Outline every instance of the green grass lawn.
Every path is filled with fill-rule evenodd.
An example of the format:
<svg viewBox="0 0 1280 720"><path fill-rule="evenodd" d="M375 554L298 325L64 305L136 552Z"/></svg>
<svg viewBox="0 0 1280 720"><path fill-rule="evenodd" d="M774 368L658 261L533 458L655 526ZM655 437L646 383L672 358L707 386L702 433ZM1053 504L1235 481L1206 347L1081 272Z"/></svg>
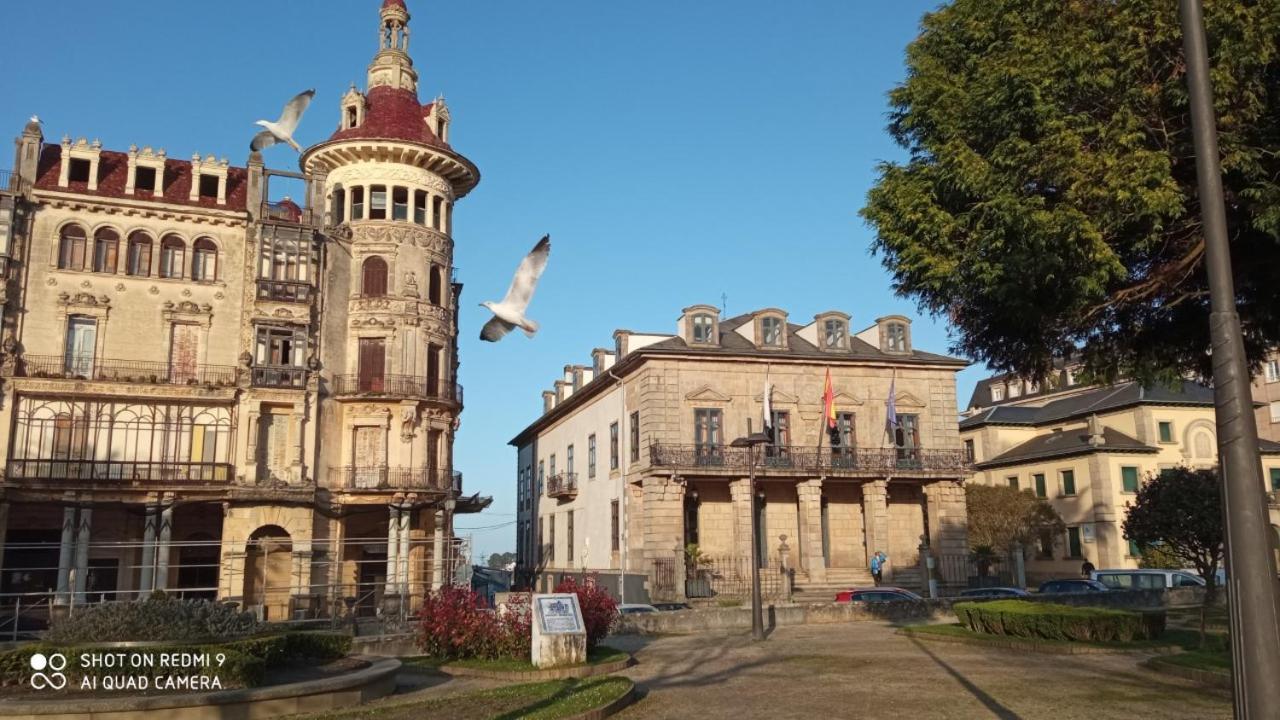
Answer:
<svg viewBox="0 0 1280 720"><path fill-rule="evenodd" d="M423 702L381 706L375 705L346 711L308 716L309 720L420 720L425 717L434 720L513 720L517 718L548 720L570 717L604 705L622 696L631 684L626 678L608 676L578 680L563 680L515 685L501 688L465 693Z"/></svg>
<svg viewBox="0 0 1280 720"><path fill-rule="evenodd" d="M1187 630L1167 630L1157 639L1125 643L1121 642L1105 642L1093 643L999 635L974 632L958 624L946 625L914 625L903 628L910 634L940 635L967 639L980 642L989 642L997 644L1014 643L1022 643L1036 645L1097 647L1098 648L1139 650L1145 648L1160 648L1172 646L1187 648L1198 648L1198 633Z"/></svg>
<svg viewBox="0 0 1280 720"><path fill-rule="evenodd" d="M512 672L526 672L539 670L530 661L521 659L502 658L498 659L470 659L448 660L427 656L402 658L402 662L408 666L435 669L443 665L451 665L465 668ZM607 646L599 645L589 650L586 664L593 665L623 660L629 655L625 652Z"/></svg>

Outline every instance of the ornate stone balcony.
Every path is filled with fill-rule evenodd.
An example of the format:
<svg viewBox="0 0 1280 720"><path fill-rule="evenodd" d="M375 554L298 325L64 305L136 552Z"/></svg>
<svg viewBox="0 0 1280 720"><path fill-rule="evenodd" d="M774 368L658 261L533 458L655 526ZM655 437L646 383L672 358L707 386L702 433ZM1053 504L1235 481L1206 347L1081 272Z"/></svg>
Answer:
<svg viewBox="0 0 1280 720"><path fill-rule="evenodd" d="M572 473L562 472L548 478L546 487L548 497L557 499L570 500L576 497L578 489L577 478L577 473Z"/></svg>
<svg viewBox="0 0 1280 720"><path fill-rule="evenodd" d="M795 446L765 446L755 450L755 472L765 475L808 475L863 477L907 476L954 476L966 474L971 466L963 450L946 450L915 448L827 448ZM670 468L685 474L728 475L747 475L751 460L748 448L736 448L719 445L673 445L655 444L650 447L650 466Z"/></svg>

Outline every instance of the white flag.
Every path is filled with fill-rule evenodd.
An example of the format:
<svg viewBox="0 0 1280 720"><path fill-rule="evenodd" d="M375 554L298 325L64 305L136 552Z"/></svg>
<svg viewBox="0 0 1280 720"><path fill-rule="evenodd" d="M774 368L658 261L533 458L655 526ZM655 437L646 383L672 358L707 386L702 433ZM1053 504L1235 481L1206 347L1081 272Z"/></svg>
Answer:
<svg viewBox="0 0 1280 720"><path fill-rule="evenodd" d="M766 376L763 398L763 428L765 433L771 435L772 431L771 387L767 374Z"/></svg>

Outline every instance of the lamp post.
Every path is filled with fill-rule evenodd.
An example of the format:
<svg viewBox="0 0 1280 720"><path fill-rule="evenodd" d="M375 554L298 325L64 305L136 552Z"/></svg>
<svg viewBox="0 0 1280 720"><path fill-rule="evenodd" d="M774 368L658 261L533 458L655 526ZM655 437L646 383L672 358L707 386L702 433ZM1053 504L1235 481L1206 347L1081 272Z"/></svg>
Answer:
<svg viewBox="0 0 1280 720"><path fill-rule="evenodd" d="M751 541L752 545L750 555L752 586L752 640L760 641L765 639L763 621L760 579L760 559L758 555L759 543L759 522L756 511L755 446L770 443L770 438L762 433L754 433L731 441L730 446L736 448L746 448L748 455L749 491L751 506Z"/></svg>
<svg viewBox="0 0 1280 720"><path fill-rule="evenodd" d="M1179 0L1200 202L1206 247L1206 262L1211 298L1211 337L1218 444L1223 487L1235 717L1242 719L1273 717L1280 704L1280 638L1275 621L1278 606L1276 572L1268 540L1268 513L1264 502L1256 423L1251 402L1250 382L1234 291L1221 178L1220 160L1201 0Z"/></svg>

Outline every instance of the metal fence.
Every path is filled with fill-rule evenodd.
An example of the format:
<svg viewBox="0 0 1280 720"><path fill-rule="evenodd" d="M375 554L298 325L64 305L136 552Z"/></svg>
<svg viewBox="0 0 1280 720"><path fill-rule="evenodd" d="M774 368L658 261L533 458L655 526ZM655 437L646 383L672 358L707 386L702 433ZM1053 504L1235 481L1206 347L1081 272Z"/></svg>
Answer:
<svg viewBox="0 0 1280 720"><path fill-rule="evenodd" d="M748 597L751 593L751 558L731 555L700 555L695 563L686 562L685 596L691 598L712 598L720 596L739 598ZM759 570L762 597L779 598L788 596L791 589L789 575L778 567L766 567Z"/></svg>
<svg viewBox="0 0 1280 720"><path fill-rule="evenodd" d="M234 366L206 365L202 364L185 367L166 362L107 359L70 355L66 356L24 355L22 359L24 373L26 377L124 382L147 384L206 385L221 387L235 387L239 370Z"/></svg>
<svg viewBox="0 0 1280 720"><path fill-rule="evenodd" d="M760 472L775 470L830 474L940 473L951 474L966 471L970 465L963 450L911 448L827 448L796 446L769 446L755 452L755 467ZM753 449L728 447L719 445L671 445L654 443L650 448L650 461L653 466L680 468L689 471L704 469L713 473L722 469L745 472L751 463Z"/></svg>
<svg viewBox="0 0 1280 720"><path fill-rule="evenodd" d="M462 398L462 389L460 385L413 375L374 375L345 374L333 376L333 392L337 395L383 395L395 397L409 397L460 402Z"/></svg>
<svg viewBox="0 0 1280 720"><path fill-rule="evenodd" d="M953 587L968 588L1007 586L1014 584L1011 562L1002 557L987 558L981 562L971 554L941 554L935 557L936 577L940 584Z"/></svg>

